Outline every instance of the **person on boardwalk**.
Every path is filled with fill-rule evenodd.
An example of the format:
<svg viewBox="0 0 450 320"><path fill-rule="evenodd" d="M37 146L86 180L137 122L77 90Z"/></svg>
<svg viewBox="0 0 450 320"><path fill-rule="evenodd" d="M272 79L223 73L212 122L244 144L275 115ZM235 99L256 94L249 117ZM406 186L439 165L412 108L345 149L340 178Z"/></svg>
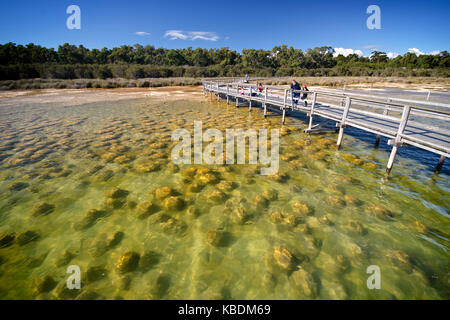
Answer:
<svg viewBox="0 0 450 320"><path fill-rule="evenodd" d="M307 94L308 93L304 92L302 96L301 95L301 100L304 100L305 107L309 106L307 104ZM309 91L309 90L306 85L305 83L303 86L303 91L307 91Z"/></svg>
<svg viewBox="0 0 450 320"><path fill-rule="evenodd" d="M297 105L299 97L300 97L300 93L298 92L292 92L292 105L294 108L294 104ZM300 85L296 80L292 80L291 86L290 87L291 91L297 90L301 90L301 86Z"/></svg>
<svg viewBox="0 0 450 320"><path fill-rule="evenodd" d="M258 92L262 93L264 89L262 84L260 81L258 84Z"/></svg>

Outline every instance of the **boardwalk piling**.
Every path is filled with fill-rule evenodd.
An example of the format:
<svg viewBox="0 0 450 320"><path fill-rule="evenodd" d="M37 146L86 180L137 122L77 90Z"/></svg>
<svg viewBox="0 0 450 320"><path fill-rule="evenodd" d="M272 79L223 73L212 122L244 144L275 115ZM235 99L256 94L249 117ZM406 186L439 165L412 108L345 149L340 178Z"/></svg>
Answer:
<svg viewBox="0 0 450 320"><path fill-rule="evenodd" d="M377 134L375 143L374 147L377 148L379 147L380 138L381 138L379 134L378 136Z"/></svg>
<svg viewBox="0 0 450 320"><path fill-rule="evenodd" d="M388 163L386 170L387 173L389 174L393 166L394 161L398 150L398 147L401 146L402 142L402 135L407 124L410 112L410 106L405 106L403 110L402 116L400 121L398 130L395 138L392 143L393 143L393 147L389 158Z"/></svg>
<svg viewBox="0 0 450 320"><path fill-rule="evenodd" d="M340 129L339 130L339 134L337 144L337 149L339 149L343 139L343 135L345 126L345 121L347 117L350 108L351 102L351 101L350 97L346 97L346 101L345 108L343 114L342 119L339 125Z"/></svg>
<svg viewBox="0 0 450 320"><path fill-rule="evenodd" d="M285 124L286 105L287 101L287 94L288 90L286 88L284 91L283 105L282 110L282 124Z"/></svg>
<svg viewBox="0 0 450 320"><path fill-rule="evenodd" d="M249 98L249 111L251 111L252 107L252 87L250 87Z"/></svg>
<svg viewBox="0 0 450 320"><path fill-rule="evenodd" d="M317 94L315 91L313 95L313 100L311 106L311 108L309 116L309 125L307 130L310 131L312 128L313 122L314 106L315 108Z"/></svg>
<svg viewBox="0 0 450 320"><path fill-rule="evenodd" d="M442 154L437 165L435 169L435 173L437 173L438 174L442 168L443 164L444 164L445 156L443 155Z"/></svg>
<svg viewBox="0 0 450 320"><path fill-rule="evenodd" d="M263 105L264 109L264 117L266 117L267 113L267 86L265 89L264 101Z"/></svg>

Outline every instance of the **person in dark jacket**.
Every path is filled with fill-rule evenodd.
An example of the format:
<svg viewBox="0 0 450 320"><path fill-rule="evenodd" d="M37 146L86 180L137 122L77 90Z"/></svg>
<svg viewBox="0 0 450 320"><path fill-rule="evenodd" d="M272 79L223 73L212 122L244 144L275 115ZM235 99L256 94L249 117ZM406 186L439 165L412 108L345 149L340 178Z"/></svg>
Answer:
<svg viewBox="0 0 450 320"><path fill-rule="evenodd" d="M297 105L299 97L300 97L300 93L298 92L292 92L292 104L294 107L294 104ZM290 88L292 91L295 90L301 90L301 87L299 83L295 80L293 80L291 84Z"/></svg>
<svg viewBox="0 0 450 320"><path fill-rule="evenodd" d="M302 94L301 100L304 100L305 107L307 107L307 93L303 93L303 96ZM309 90L306 85L307 84L303 85L303 91L309 91Z"/></svg>

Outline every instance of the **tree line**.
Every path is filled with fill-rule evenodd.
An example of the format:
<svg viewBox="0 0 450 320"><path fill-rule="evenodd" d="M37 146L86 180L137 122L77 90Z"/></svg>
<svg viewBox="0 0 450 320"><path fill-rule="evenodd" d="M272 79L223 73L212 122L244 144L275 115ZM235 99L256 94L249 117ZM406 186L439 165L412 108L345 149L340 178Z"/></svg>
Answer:
<svg viewBox="0 0 450 320"><path fill-rule="evenodd" d="M126 45L110 49L88 49L81 45L77 46L66 43L57 49L47 48L31 43L25 46L12 43L0 44L0 79L5 80L36 78L70 79L83 78L132 78L191 77L241 76L245 74L256 76L387 76L395 75L400 76L449 76L450 56L446 50L435 55L417 55L413 53L406 53L390 60L385 52L375 51L368 57L359 56L355 54L335 56L333 48L328 46L318 47L305 51L284 45L276 46L271 50L255 49L244 49L240 52L226 48L212 49L194 48L174 49L156 48L150 45L143 46L138 44L132 46Z"/></svg>

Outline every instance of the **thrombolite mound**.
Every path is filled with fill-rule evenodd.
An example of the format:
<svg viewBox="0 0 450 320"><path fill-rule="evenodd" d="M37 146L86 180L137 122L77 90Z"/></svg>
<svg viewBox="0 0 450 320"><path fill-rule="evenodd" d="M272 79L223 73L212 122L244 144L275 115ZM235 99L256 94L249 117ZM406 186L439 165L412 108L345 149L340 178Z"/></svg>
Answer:
<svg viewBox="0 0 450 320"><path fill-rule="evenodd" d="M136 208L137 216L139 219L143 219L158 211L160 209L155 204L149 201L145 201L138 204Z"/></svg>
<svg viewBox="0 0 450 320"><path fill-rule="evenodd" d="M0 248L4 248L9 246L12 245L15 239L15 235L14 233L11 233L7 234L1 234L0 237Z"/></svg>
<svg viewBox="0 0 450 320"><path fill-rule="evenodd" d="M39 236L40 235L36 232L31 230L29 230L22 233L18 234L16 241L20 246L23 246L33 241L34 241L38 240Z"/></svg>
<svg viewBox="0 0 450 320"><path fill-rule="evenodd" d="M140 257L136 252L131 251L127 251L123 253L119 256L119 257L116 264L116 268L119 273L125 273L133 271L137 269Z"/></svg>
<svg viewBox="0 0 450 320"><path fill-rule="evenodd" d="M162 187L161 187L151 191L151 194L154 194L155 198L159 200L165 199L165 198L176 195L176 191L172 188L168 186L164 186Z"/></svg>
<svg viewBox="0 0 450 320"><path fill-rule="evenodd" d="M88 228L95 224L97 220L105 216L106 216L107 212L102 210L92 209L91 209L86 212L85 213L81 219L73 224L73 228L76 230L83 230Z"/></svg>
<svg viewBox="0 0 450 320"><path fill-rule="evenodd" d="M302 294L308 298L315 298L317 294L317 285L312 275L302 268L297 269L299 270L294 271L290 277L293 283L296 287Z"/></svg>
<svg viewBox="0 0 450 320"><path fill-rule="evenodd" d="M92 244L89 249L89 253L94 257L98 257L104 254L109 250L114 248L120 244L125 234L120 231L116 231L118 232L108 234L104 233L99 235L93 240Z"/></svg>
<svg viewBox="0 0 450 320"><path fill-rule="evenodd" d="M38 202L33 208L32 212L34 216L42 216L47 215L54 211L55 207L53 204L49 204L44 202Z"/></svg>
<svg viewBox="0 0 450 320"><path fill-rule="evenodd" d="M165 197L163 204L164 208L169 211L178 211L184 208L185 204L185 202L181 197L175 196L170 196L166 198Z"/></svg>

